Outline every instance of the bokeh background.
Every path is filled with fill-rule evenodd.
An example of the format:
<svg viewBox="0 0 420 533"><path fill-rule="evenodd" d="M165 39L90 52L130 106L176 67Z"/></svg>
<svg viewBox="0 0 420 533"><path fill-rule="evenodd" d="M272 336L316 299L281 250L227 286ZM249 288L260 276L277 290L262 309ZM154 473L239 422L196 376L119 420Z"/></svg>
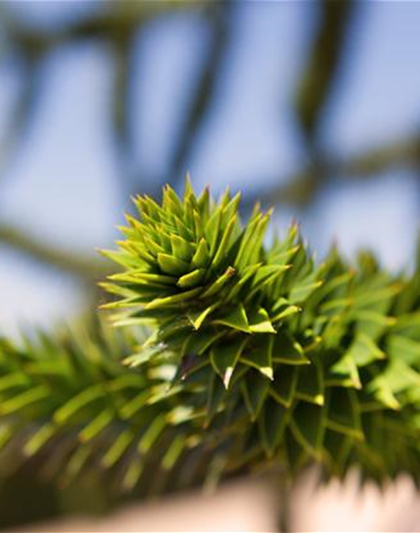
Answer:
<svg viewBox="0 0 420 533"><path fill-rule="evenodd" d="M0 329L10 335L35 327L51 328L61 321L74 319L102 298L94 284L110 268L99 257L94 247L111 247L126 209L131 209L130 196L139 193L157 195L166 181L181 191L187 169L197 190L209 183L216 194L227 185L243 192L245 210L256 200L275 207L276 231L281 232L294 217L301 222L304 234L320 258L334 241L349 258L361 247L375 250L383 264L390 269L410 268L416 248L420 210L420 2L304 1L267 1L165 0L2 1L0 7ZM39 503L26 509L26 518L76 506L74 494L64 502L46 492L44 509ZM12 510L13 490L0 484L4 516L23 518L22 511Z"/></svg>

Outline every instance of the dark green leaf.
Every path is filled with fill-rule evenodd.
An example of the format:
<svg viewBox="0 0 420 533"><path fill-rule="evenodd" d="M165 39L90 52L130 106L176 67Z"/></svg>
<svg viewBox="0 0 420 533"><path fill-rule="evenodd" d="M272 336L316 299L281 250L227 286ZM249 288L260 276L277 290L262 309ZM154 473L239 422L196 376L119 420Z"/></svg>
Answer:
<svg viewBox="0 0 420 533"><path fill-rule="evenodd" d="M275 337L272 353L273 361L285 364L296 365L305 365L309 364L309 361L305 355L303 349L299 343L291 338L288 334L280 330Z"/></svg>
<svg viewBox="0 0 420 533"><path fill-rule="evenodd" d="M322 447L325 431L325 410L320 406L311 404L304 402L300 402L295 409L291 421L291 427L296 438L299 442L308 452L319 460L322 455Z"/></svg>
<svg viewBox="0 0 420 533"><path fill-rule="evenodd" d="M235 308L218 318L213 321L214 324L218 324L227 326L236 330L241 331L248 333L250 332L250 330L246 313L244 306L240 304Z"/></svg>

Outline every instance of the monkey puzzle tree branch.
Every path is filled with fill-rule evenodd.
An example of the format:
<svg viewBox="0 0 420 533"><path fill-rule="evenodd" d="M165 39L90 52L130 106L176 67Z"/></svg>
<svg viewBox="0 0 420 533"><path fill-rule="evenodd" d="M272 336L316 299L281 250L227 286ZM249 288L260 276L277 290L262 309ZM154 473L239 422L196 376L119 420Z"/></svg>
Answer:
<svg viewBox="0 0 420 533"><path fill-rule="evenodd" d="M198 132L205 121L213 100L222 64L225 58L230 41L230 28L233 5L228 2L222 2L214 6L214 10L208 11L207 18L210 31L210 41L205 60L200 70L189 109L182 125L178 144L176 145L171 166L171 173L173 177L170 182L176 186L179 179L188 169L186 168L190 155L194 150Z"/></svg>
<svg viewBox="0 0 420 533"><path fill-rule="evenodd" d="M2 17L7 23L7 39L19 48L23 53L31 53L35 51L42 52L70 41L97 38L113 39L117 36L132 34L140 25L157 16L167 13L188 8L202 9L212 5L205 0L191 3L175 2L133 2L124 0L108 2L101 11L94 16L67 25L63 28L49 30L37 29L19 21L6 6L0 7Z"/></svg>
<svg viewBox="0 0 420 533"><path fill-rule="evenodd" d="M183 404L183 410L204 428L203 440L214 433L227 435L223 452L214 455L212 467L219 476L243 465L257 469L267 465L283 465L291 478L312 462L320 464L326 477L344 476L351 466L359 466L364 477L380 483L405 471L416 479L420 472L419 425L420 345L419 341L420 273L418 267L413 276L392 275L381 269L373 256L365 252L350 266L334 248L321 264L317 264L300 236L296 225L292 225L284 238L266 247L264 236L271 215L255 207L248 221L243 225L238 215L240 196L231 197L227 190L217 202L206 190L196 197L188 181L184 197L180 199L169 186L164 189L162 203L157 203L149 197L138 197L135 202L140 216L128 218L118 250L106 253L122 267L122 272L112 275L103 286L118 298L106 308L114 309L116 324L135 329L146 323L151 329L151 335L129 362L142 367L167 360L168 349L172 354L171 362L175 367L167 386L197 393L193 403Z"/></svg>
<svg viewBox="0 0 420 533"><path fill-rule="evenodd" d="M141 218L130 217L118 250L105 253L124 269L102 285L120 299L109 304L119 324L127 326L123 332L97 323L59 335L27 339L19 345L0 338L0 464L4 467L38 458L40 463L55 463L54 477L72 480L93 467L110 475L120 490L133 491L142 479L144 488L154 482L158 493L172 475L176 485L207 481L210 486L233 473L281 468L286 479L293 479L307 464L320 463L326 477L343 477L350 467L359 466L364 477L380 483L405 471L416 481L420 472L420 395L420 273L419 264L412 276L392 275L380 269L374 257L364 253L352 266L345 263L334 248L322 264L316 264L293 224L285 237L267 248L263 241L270 214L255 210L244 226L238 217L239 195L233 198L227 192L216 202L207 190L197 198L188 183L184 197L180 199L170 187L165 188L161 205L147 197L135 199Z"/></svg>
<svg viewBox="0 0 420 533"><path fill-rule="evenodd" d="M299 83L296 99L296 109L302 128L309 140L313 141L318 123L329 97L345 48L348 27L352 18L352 11L356 3L352 0L343 0L337 1L323 0L317 4L319 20L313 41L301 79Z"/></svg>
<svg viewBox="0 0 420 533"><path fill-rule="evenodd" d="M269 188L264 191L252 193L245 197L245 205L249 208L257 199L264 205L292 204L302 208L310 203L317 191L326 184L337 179L344 179L348 181L369 179L375 177L388 170L397 167L418 169L420 162L420 135L416 134L411 137L361 152L356 155L345 158L324 158L314 164L310 164L303 170L284 179L282 178L280 184Z"/></svg>
<svg viewBox="0 0 420 533"><path fill-rule="evenodd" d="M184 462L183 469L190 467L184 463L190 447L197 447L196 439L188 440L192 433L187 420L183 421L176 411L180 397L168 393L164 372L157 367L145 373L138 372L122 364L123 359L128 356L141 339L141 335L112 330L90 315L82 323L56 331L54 335L38 334L19 343L0 337L0 473L9 477L25 462L63 486L95 469L107 483L112 483L113 492L133 491L142 477L142 492L163 491L174 476L173 466ZM188 484L202 480L207 468L208 454L203 448L196 472L187 472L187 478L176 473L177 485Z"/></svg>
<svg viewBox="0 0 420 533"><path fill-rule="evenodd" d="M92 283L100 279L105 275L109 273L110 269L99 259L85 257L74 252L67 252L47 244L23 231L11 225L0 223L0 244L12 249L29 257L34 260L76 277L86 282Z"/></svg>

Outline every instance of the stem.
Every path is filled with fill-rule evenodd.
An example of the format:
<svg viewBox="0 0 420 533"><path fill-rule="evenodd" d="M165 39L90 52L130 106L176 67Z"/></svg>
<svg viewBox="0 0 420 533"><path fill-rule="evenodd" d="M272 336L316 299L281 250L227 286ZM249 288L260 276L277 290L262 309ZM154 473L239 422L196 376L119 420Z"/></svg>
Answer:
<svg viewBox="0 0 420 533"><path fill-rule="evenodd" d="M93 283L100 279L105 275L109 274L110 270L104 262L99 258L91 257L60 249L46 243L30 234L25 232L14 226L3 223L0 226L0 244L21 253L39 262L55 268L69 274L89 283Z"/></svg>
<svg viewBox="0 0 420 533"><path fill-rule="evenodd" d="M278 508L277 526L280 533L287 533L291 531L291 492L292 488L290 482L282 476L278 485L278 489L280 501Z"/></svg>

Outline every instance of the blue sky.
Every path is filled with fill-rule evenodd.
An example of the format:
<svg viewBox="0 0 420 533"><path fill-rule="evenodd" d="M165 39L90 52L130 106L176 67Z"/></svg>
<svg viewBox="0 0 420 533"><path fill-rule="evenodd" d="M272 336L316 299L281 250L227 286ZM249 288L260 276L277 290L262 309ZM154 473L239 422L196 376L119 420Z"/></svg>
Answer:
<svg viewBox="0 0 420 533"><path fill-rule="evenodd" d="M364 2L349 38L349 52L341 70L336 92L324 125L325 142L330 149L341 152L355 151L411 133L420 127L420 72L419 63L420 41L419 29L420 17L420 3L402 0L393 2Z"/></svg>
<svg viewBox="0 0 420 533"><path fill-rule="evenodd" d="M92 250L95 246L109 246L115 236L114 225L121 221L123 205L117 177L118 170L108 122L111 75L106 47L92 44L75 47L61 47L45 63L44 90L34 124L16 160L1 179L0 220L10 220L46 240L70 249ZM215 110L199 138L197 149L189 164L197 188L210 181L216 190L229 183L235 188L252 187L260 176L276 180L301 167L305 157L290 104L313 26L311 2L245 2L238 5L233 41L217 91ZM324 149L345 154L416 131L420 116L420 3L403 2L362 2L349 41L349 48L322 127ZM142 174L164 174L192 82L195 67L206 51L207 37L201 18L195 13L157 18L138 38L133 64L135 79L131 95L136 161ZM347 255L361 245L374 248L388 267L397 268L410 263L418 228L418 181L411 171L396 170L366 185L343 183L321 193L313 208L302 218L304 233L321 256L334 238ZM77 311L84 298L72 281L0 248L0 328L15 329L18 324L50 324ZM0 139L4 136L5 117L18 87L16 62L0 65ZM38 23L62 24L78 3L32 3L24 15ZM282 208L275 219L281 229L296 213Z"/></svg>

